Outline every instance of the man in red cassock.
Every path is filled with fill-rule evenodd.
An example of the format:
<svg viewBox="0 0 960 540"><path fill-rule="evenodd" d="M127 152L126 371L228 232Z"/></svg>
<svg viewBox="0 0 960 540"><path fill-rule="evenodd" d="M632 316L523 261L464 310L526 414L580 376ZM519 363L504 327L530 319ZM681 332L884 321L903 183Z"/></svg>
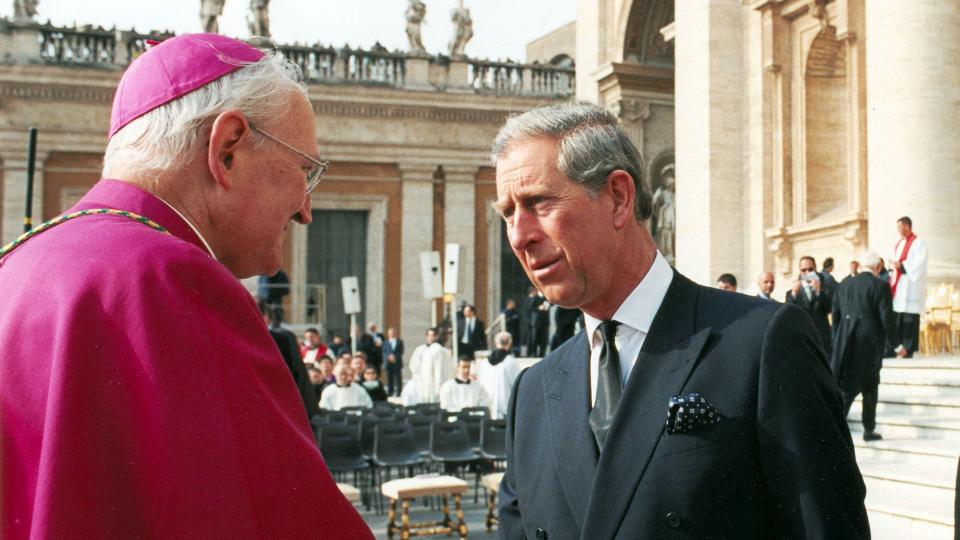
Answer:
<svg viewBox="0 0 960 540"><path fill-rule="evenodd" d="M338 490L317 448L293 380L251 297L237 278L275 273L280 267L284 234L292 220L306 225L311 219L309 195L328 164L318 159L314 116L297 68L282 58L220 35L200 34L175 37L148 50L127 69L115 94L102 180L64 217L0 251L0 537L10 540L25 538L373 538L367 526Z"/></svg>

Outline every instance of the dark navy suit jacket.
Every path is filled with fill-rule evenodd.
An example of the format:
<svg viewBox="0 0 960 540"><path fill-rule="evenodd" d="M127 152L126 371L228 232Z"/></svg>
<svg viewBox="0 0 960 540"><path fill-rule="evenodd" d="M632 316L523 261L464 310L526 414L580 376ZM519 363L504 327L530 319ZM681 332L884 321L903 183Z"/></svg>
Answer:
<svg viewBox="0 0 960 540"><path fill-rule="evenodd" d="M521 375L513 391L507 438L508 468L500 490L500 538L530 539L809 538L869 538L869 526L864 505L865 487L854 457L852 440L843 415L843 403L809 316L799 307L698 286L676 272L625 386L603 453L599 456L589 425L589 342L582 332ZM723 421L685 433L669 434L665 428L670 397L698 392L723 416Z"/></svg>

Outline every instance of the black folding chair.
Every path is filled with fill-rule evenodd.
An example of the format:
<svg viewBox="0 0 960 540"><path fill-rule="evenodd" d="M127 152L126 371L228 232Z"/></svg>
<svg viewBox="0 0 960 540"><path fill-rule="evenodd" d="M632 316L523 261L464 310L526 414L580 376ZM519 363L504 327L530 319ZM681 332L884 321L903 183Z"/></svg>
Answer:
<svg viewBox="0 0 960 540"><path fill-rule="evenodd" d="M373 459L373 454L375 438L375 428L380 424L387 422L392 422L393 418L385 419L374 416L365 416L360 419L358 429L360 440L360 446L362 454L366 459Z"/></svg>
<svg viewBox="0 0 960 540"><path fill-rule="evenodd" d="M430 450L430 455L433 461L442 466L447 472L458 469L466 465L478 463L478 456L470 441L466 425L463 421L457 420L452 422L444 421L436 422L431 425Z"/></svg>
<svg viewBox="0 0 960 540"><path fill-rule="evenodd" d="M420 453L429 456L430 452L430 437L431 425L438 421L435 417L417 414L409 415L405 418L405 422L410 426L414 435L415 446Z"/></svg>
<svg viewBox="0 0 960 540"><path fill-rule="evenodd" d="M415 443L413 430L410 425L400 422L386 422L375 425L374 432L373 462L378 467L373 471L377 479L374 484L379 486L381 482L390 480L392 467L406 468L408 476L414 476L414 468L424 464L424 458L417 448ZM378 511L382 511L382 497L376 497ZM385 479L379 473L381 467L385 473Z"/></svg>
<svg viewBox="0 0 960 540"><path fill-rule="evenodd" d="M455 415L457 418L465 423L468 433L470 442L474 448L479 449L480 445L481 427L482 421L489 417L489 410L485 408L465 408Z"/></svg>
<svg viewBox="0 0 960 540"><path fill-rule="evenodd" d="M506 424L505 420L484 419L481 423L479 452L481 457L489 464L490 471L482 471L479 465L476 472L475 501L477 503L477 494L479 490L481 473L502 470L497 464L505 462L506 458L506 448L505 444Z"/></svg>
<svg viewBox="0 0 960 540"><path fill-rule="evenodd" d="M331 424L327 423L319 429L317 435L317 442L324 459L328 468L335 477L341 477L345 474L352 472L354 484L360 486L362 499L369 510L369 489L365 489L366 482L360 482L360 473L370 471L370 463L362 454L358 432L355 427L339 424Z"/></svg>

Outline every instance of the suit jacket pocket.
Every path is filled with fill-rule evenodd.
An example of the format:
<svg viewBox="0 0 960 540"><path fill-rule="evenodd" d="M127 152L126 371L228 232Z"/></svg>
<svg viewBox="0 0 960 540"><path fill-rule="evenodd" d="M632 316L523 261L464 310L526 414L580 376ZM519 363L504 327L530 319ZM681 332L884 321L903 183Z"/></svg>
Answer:
<svg viewBox="0 0 960 540"><path fill-rule="evenodd" d="M743 417L736 417L732 418L725 418L718 423L704 426L689 432L672 434L665 432L652 459L656 460L679 454L696 451L722 444L740 447L747 441L748 435Z"/></svg>

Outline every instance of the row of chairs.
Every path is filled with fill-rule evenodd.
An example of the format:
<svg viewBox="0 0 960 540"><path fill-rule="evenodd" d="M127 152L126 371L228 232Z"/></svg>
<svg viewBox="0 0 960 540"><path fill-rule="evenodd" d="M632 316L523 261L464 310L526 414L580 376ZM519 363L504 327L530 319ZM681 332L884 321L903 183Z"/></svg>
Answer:
<svg viewBox="0 0 960 540"><path fill-rule="evenodd" d="M485 409L455 413L440 411L405 411L401 414L388 415L380 411L369 410L360 415L348 413L342 416L335 414L314 420L318 444L329 468L335 475L353 474L355 483L360 486L364 502L369 509L369 495L377 490L381 480L390 480L394 469L405 470L408 475L431 471L459 474L463 469L470 468L476 473L476 483L478 487L482 469L493 470L501 468L505 459L505 421L489 419ZM383 505L377 496L378 510Z"/></svg>

